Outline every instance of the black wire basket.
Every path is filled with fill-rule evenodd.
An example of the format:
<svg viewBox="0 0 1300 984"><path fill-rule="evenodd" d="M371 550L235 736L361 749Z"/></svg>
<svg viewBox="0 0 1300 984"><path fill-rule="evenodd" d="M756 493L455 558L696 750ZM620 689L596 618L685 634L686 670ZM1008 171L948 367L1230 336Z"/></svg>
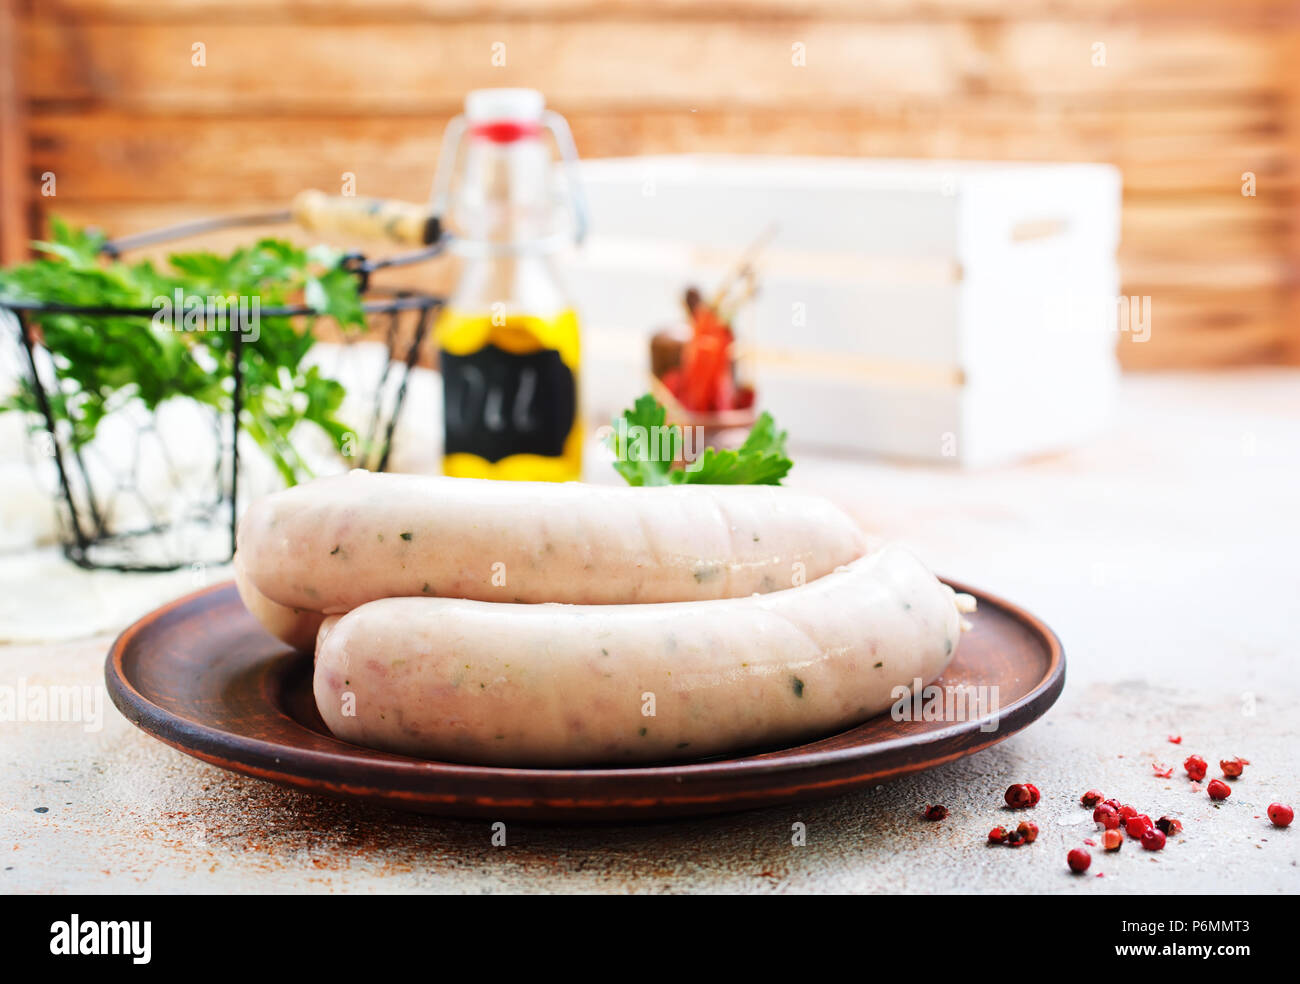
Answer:
<svg viewBox="0 0 1300 984"><path fill-rule="evenodd" d="M15 327L20 357L40 419L31 427L54 498L63 553L81 568L126 571L163 571L225 563L233 556L241 496L241 415L246 399L243 359L245 335L235 330L226 349L233 386L228 410L186 401L188 416L180 433L165 433L158 416L137 403L119 407L118 430L128 435L116 454L103 453L92 444L84 447L69 439L70 421L59 419L49 395L63 385L55 358L42 344L39 326L45 315L71 315L81 318L139 318L148 323L156 308L97 307L0 299L0 317ZM423 261L441 253L440 244L376 261L351 252L339 262L358 279L369 332L359 337L387 348L352 453L342 457L339 465L386 471L410 378L442 299L424 291L370 284L375 270ZM254 223L237 218L192 223L104 243L103 252L115 258L125 249L163 242L214 229ZM319 318L317 311L305 305L260 308L260 318ZM208 459L201 467L179 468L177 457L197 455ZM342 351L361 339L342 334Z"/></svg>

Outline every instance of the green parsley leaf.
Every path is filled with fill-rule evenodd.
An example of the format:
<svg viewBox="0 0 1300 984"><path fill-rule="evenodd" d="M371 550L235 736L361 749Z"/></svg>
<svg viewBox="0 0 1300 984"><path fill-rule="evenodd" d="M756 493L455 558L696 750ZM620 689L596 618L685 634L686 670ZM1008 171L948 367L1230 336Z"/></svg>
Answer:
<svg viewBox="0 0 1300 984"><path fill-rule="evenodd" d="M680 447L680 428L673 426L665 431L666 409L649 393L641 397L613 423L613 429L606 442L615 455L614 467L631 486L650 486L671 484L669 473L672 467L672 459L663 461L652 445L662 444L656 437L667 435L674 447Z"/></svg>
<svg viewBox="0 0 1300 984"><path fill-rule="evenodd" d="M677 484L756 484L779 485L794 464L786 455L786 431L778 431L771 415L765 412L759 416L741 447L735 450L720 450L709 447L685 469L672 467L682 448L681 429L675 425L666 425L666 409L650 394L645 394L616 420L606 444L615 454L614 467L631 486L647 486Z"/></svg>
<svg viewBox="0 0 1300 984"><path fill-rule="evenodd" d="M262 309L305 303L320 315L332 317L346 330L365 326L357 279L338 265L340 254L327 248L302 249L286 241L266 238L225 256L201 251L172 254L161 270L148 260L129 263L101 256L104 236L51 219L51 241L35 243L43 258L0 271L0 297L96 307L151 308L159 298L197 297L236 306L257 299ZM69 424L73 449L93 441L100 421L115 407L135 397L151 412L168 398L188 398L227 412L233 407L230 392L232 331L166 331L147 318L44 313L32 316L40 322L44 344L59 365L60 387L47 394L54 415ZM309 319L261 316L257 340L247 339L242 347L244 394L241 427L260 445L288 485L312 475L289 436L301 421L318 425L342 450L351 434L337 416L344 397L343 385L302 362L314 342ZM0 397L0 411L37 412L37 403L28 379L21 378L14 393Z"/></svg>

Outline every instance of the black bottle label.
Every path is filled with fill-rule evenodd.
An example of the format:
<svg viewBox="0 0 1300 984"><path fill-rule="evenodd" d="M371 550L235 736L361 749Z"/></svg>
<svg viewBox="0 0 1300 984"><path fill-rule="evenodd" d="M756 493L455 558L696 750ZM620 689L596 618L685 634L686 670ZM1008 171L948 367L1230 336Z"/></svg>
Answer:
<svg viewBox="0 0 1300 984"><path fill-rule="evenodd" d="M576 381L573 373L553 348L521 354L510 353L490 344L469 355L439 354L444 388L445 454L469 453L494 463L508 456L523 453L559 457L576 418Z"/></svg>

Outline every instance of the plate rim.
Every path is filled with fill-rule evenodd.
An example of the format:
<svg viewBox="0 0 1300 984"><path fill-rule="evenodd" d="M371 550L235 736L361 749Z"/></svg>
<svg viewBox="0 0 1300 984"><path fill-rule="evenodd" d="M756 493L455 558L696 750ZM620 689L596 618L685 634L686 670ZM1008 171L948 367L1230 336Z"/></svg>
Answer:
<svg viewBox="0 0 1300 984"><path fill-rule="evenodd" d="M420 759L352 745L361 755L306 748L224 730L172 712L144 696L125 671L123 660L136 638L170 615L211 595L235 591L233 579L197 589L149 611L122 630L110 646L105 663L105 685L115 706L137 728L179 751L237 773L306 790L381 799L398 808L411 796L424 803L444 799L449 806L471 797L483 807L494 805L470 790L442 795L425 785L439 779L475 784L506 780L530 782L539 786L533 806L542 810L557 803L598 813L602 804L617 808L620 802L608 798L591 807L564 794L564 786L640 779L672 783L684 791L691 783L796 774L849 765L860 759L878 759L905 750L923 749L978 734L990 716L959 722L915 736L892 738L838 748L795 751L799 746L772 749L737 758L644 766L548 768L499 767ZM996 595L947 578L939 579L956 591L973 595L980 605L990 605L1029 629L1048 653L1048 667L1027 693L998 711L998 726L988 741L909 768L907 763L886 762L860 777L902 775L970 755L1014 735L1051 709L1064 689L1066 660L1063 646L1055 631L1034 614ZM646 795L657 803L702 803L700 796L674 799L663 792ZM746 789L734 789L711 799L745 799ZM284 751L291 755L298 768L279 769ZM307 731L311 731L276 707L275 711ZM539 787L559 784L544 794ZM763 799L762 789L752 798Z"/></svg>

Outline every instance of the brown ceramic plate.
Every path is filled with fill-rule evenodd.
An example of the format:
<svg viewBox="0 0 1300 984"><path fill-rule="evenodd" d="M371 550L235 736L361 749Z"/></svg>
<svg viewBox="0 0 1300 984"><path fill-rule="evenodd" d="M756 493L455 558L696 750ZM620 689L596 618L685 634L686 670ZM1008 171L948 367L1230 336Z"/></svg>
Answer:
<svg viewBox="0 0 1300 984"><path fill-rule="evenodd" d="M714 760L635 768L517 769L471 766L416 759L360 747L332 738L317 713L311 693L311 656L294 652L268 635L243 607L232 583L205 589L154 611L124 631L111 648L106 665L107 687L117 708L141 729L185 753L230 770L307 791L415 811L505 819L584 821L642 819L731 811L832 795L926 769L973 753L1009 737L1043 714L1056 700L1064 685L1064 655L1057 637L1037 618L1003 601L954 583L953 588L976 595L980 605L956 658L938 684L999 687L1001 711L995 730L980 730L992 720L896 722L886 713L850 730L803 745Z"/></svg>

